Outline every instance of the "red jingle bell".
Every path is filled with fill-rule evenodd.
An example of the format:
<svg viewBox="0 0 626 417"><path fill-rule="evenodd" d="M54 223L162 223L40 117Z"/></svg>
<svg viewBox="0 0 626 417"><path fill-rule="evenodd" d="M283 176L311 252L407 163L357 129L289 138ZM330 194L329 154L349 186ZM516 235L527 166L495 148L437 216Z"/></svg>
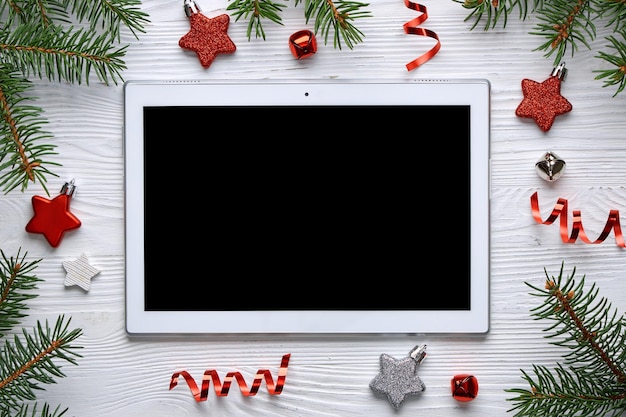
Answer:
<svg viewBox="0 0 626 417"><path fill-rule="evenodd" d="M296 59L301 59L309 57L316 53L317 49L317 42L314 34L309 30L301 30L291 35L289 39L289 46L291 51L293 55Z"/></svg>
<svg viewBox="0 0 626 417"><path fill-rule="evenodd" d="M478 391L478 382L476 377L472 375L468 374L460 374L454 376L451 381L451 389L453 398L458 401L465 402L471 401L477 397Z"/></svg>

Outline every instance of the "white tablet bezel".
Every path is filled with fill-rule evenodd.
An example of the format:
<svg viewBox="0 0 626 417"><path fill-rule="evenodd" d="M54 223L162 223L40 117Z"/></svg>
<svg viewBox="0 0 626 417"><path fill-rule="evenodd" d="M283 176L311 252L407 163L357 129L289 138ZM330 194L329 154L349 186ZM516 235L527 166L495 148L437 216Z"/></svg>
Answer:
<svg viewBox="0 0 626 417"><path fill-rule="evenodd" d="M267 333L289 334L319 333L372 334L486 333L489 329L490 227L490 82L484 79L439 80L383 81L243 81L221 82L199 81L127 81L124 86L125 227L125 288L126 330L130 335ZM471 266L471 309L459 311L386 310L364 311L152 311L144 311L144 246L143 110L143 106L262 105L329 105L338 105L399 105L467 105L471 106ZM419 297L445 283L421 284L417 282L397 282L398 287L415 293ZM424 270L423 275L427 283L429 271Z"/></svg>

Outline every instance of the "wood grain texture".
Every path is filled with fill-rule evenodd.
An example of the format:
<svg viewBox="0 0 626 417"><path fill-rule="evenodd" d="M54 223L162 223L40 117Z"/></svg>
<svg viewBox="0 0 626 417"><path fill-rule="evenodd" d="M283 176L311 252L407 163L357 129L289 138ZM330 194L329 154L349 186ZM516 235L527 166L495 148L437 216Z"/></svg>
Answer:
<svg viewBox="0 0 626 417"><path fill-rule="evenodd" d="M24 226L32 215L30 197L43 193L39 185L0 197L0 249L13 256L21 246L32 259L43 258L36 274L43 279L24 326L62 314L72 317L72 324L83 329L80 365L63 367L67 376L40 393L38 399L69 407L68 415L81 417L260 416L356 416L503 417L512 406L505 388L524 387L520 369L530 370L533 363L553 367L564 353L544 339L544 324L532 320L528 310L536 304L525 282L541 285L547 273L557 274L562 263L599 287L620 311L626 310L626 253L616 245L612 233L602 245L562 244L557 225L540 225L531 218L530 197L537 190L543 215L547 216L559 197L568 198L571 210L581 210L585 227L591 239L599 235L611 208L626 213L626 93L616 97L593 76L603 66L592 51L580 50L566 62L569 72L561 92L573 105L573 111L557 118L550 132L542 133L532 121L517 118L513 112L522 98L521 79L545 80L552 69L552 62L534 50L544 39L528 34L536 22L510 19L505 29L471 31L466 9L453 0L426 1L430 18L421 26L437 32L443 47L433 59L410 73L404 65L432 47L434 40L404 34L402 25L418 15L399 0L375 0L369 8L375 17L358 22L366 40L352 49L335 50L320 39L316 56L299 62L290 55L287 40L292 32L312 26L305 23L302 6L285 9L283 26L266 24L267 39L246 39L246 23L231 20L229 34L238 47L235 54L218 56L209 69L202 68L193 53L179 48L178 39L189 29L181 1L145 0L142 5L152 21L138 39L123 32L123 41L129 43L124 80L343 79L488 78L492 84L491 331L485 336L437 335L308 337L304 336L247 336L132 339L124 331L123 85L104 86L95 79L87 86L35 80L33 93L49 121L47 127L58 147L59 177L48 180L51 191L57 190L67 178L76 178L78 191L71 208L84 224L54 250L40 236L26 234ZM227 397L219 398L211 392L207 402L196 403L183 380L171 391L167 390L173 372L187 369L198 382L206 369L215 369L222 375L239 370L250 384L257 369L268 369L276 376L282 355L292 353L284 393L271 397L263 385L255 397L243 397L235 385ZM379 356L384 353L403 358L416 344L428 344L428 356L418 370L428 389L395 412L384 398L377 398L367 385L379 370ZM429 249L415 260L424 266L416 281L391 283L424 298L429 290L445 291L445 260L456 257L453 244L441 254ZM178 176L196 140L210 140L213 135L240 135L239 126L219 126L219 120L201 121L209 133L198 138L163 138L163 145L172 147L172 159L162 166ZM82 252L101 273L92 280L90 292L64 285L63 261L76 259ZM456 373L474 373L481 385L477 400L463 404L451 399L449 382ZM537 177L533 164L549 149L567 161L566 174L551 185ZM193 265L178 265L185 249L171 242L172 262L164 266L166 285L177 285L182 269L204 274L203 260L186 260ZM433 143L429 121L415 116L416 144L454 153L454 143ZM226 12L227 1L199 1L204 13L210 17ZM204 183L182 179L183 193L201 193ZM608 29L599 27L594 49L604 46ZM180 206L178 215L193 215L188 207ZM442 264L431 265L434 254L445 259ZM174 146L182 140L188 148Z"/></svg>

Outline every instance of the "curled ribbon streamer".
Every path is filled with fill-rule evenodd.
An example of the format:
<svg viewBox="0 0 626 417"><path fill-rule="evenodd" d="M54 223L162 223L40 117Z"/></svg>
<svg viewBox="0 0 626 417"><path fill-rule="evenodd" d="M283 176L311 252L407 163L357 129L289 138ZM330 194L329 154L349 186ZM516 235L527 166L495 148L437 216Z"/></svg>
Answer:
<svg viewBox="0 0 626 417"><path fill-rule="evenodd" d="M219 376L215 370L206 370L203 375L201 390L187 371L175 372L171 378L169 389L173 389L178 383L178 378L181 376L185 379L193 395L194 399L198 402L206 401L208 398L209 385L212 380L217 397L218 396L227 396L233 380L235 378L244 396L255 396L259 389L264 377L268 390L271 395L277 395L281 394L284 386L290 354L286 354L282 358L277 380L275 384L270 371L259 369L256 374L250 389L249 390L245 380L240 372L230 372L225 376L223 385L220 381Z"/></svg>
<svg viewBox="0 0 626 417"><path fill-rule="evenodd" d="M420 4L411 2L410 0L404 0L404 5L410 9L423 13L421 15L407 22L403 26L404 32L407 34L411 34L429 37L434 39L438 42L431 49L406 65L407 70L410 71L416 68L429 60L440 50L441 44L438 36L435 32L427 29L417 27L422 23L427 20L428 16L426 7Z"/></svg>
<svg viewBox="0 0 626 417"><path fill-rule="evenodd" d="M578 237L584 242L590 244L597 244L603 242L612 230L614 231L616 243L619 247L626 248L626 243L623 236L621 228L618 210L610 210L609 216L602 232L596 241L592 241L587 237L582 224L582 218L580 209L573 211L573 226L571 234L568 239L568 222L567 218L568 206L568 200L561 198L558 199L556 204L549 217L544 221L541 217L538 202L537 191L531 197L531 205L533 217L539 224L550 225L560 216L560 232L563 243L574 243Z"/></svg>

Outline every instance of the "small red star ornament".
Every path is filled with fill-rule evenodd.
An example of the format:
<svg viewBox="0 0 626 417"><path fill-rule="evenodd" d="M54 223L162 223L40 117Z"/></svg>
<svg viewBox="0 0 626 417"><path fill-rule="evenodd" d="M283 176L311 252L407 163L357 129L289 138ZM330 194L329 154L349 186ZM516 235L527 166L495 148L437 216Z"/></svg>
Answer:
<svg viewBox="0 0 626 417"><path fill-rule="evenodd" d="M553 125L556 116L572 111L572 106L570 102L560 94L561 82L565 77L566 73L565 64L562 63L555 67L550 77L541 83L528 79L523 79L521 84L524 97L522 101L518 106L515 112L517 116L525 118L532 118L543 132L547 132Z"/></svg>
<svg viewBox="0 0 626 417"><path fill-rule="evenodd" d="M230 17L226 14L219 15L214 18L210 18L201 13L198 5L192 0L185 0L184 6L185 12L189 19L190 23L190 31L179 40L179 46L184 49L195 51L203 68L208 68L219 53L232 53L236 51L236 46L227 33Z"/></svg>
<svg viewBox="0 0 626 417"><path fill-rule="evenodd" d="M40 196L32 196L32 203L34 215L25 227L26 231L30 233L43 234L48 242L53 247L58 247L66 231L79 228L82 222L70 211L70 200L75 191L74 180L70 182L63 185L60 195L50 200Z"/></svg>

